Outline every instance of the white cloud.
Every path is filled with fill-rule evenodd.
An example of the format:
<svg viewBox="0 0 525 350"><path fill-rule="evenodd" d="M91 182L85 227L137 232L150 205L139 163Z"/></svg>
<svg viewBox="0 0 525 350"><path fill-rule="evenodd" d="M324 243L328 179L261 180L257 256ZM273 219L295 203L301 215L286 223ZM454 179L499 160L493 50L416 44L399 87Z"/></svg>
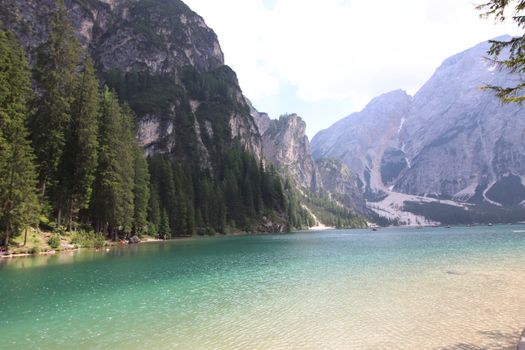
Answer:
<svg viewBox="0 0 525 350"><path fill-rule="evenodd" d="M326 101L352 101L354 106L360 107L377 95L393 89L401 88L413 93L422 85L445 58L487 39L506 33L513 34L520 33L512 24L498 25L492 20L481 20L475 8L476 0L379 0L375 1L361 0L245 0L185 0L187 4L203 17L218 35L228 64L237 72L244 92L257 105L256 101L279 93L281 85L288 84L297 87L297 95L305 104Z"/></svg>

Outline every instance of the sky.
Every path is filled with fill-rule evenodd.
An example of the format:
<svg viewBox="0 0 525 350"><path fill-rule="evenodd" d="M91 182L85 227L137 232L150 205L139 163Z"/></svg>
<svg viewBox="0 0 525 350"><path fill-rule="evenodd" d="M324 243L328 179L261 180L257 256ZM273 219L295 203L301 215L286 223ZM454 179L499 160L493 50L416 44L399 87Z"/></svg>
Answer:
<svg viewBox="0 0 525 350"><path fill-rule="evenodd" d="M413 95L431 76L444 59L486 40L505 34L520 34L519 28L511 22L501 24L491 19L481 19L475 6L485 0L219 0L184 0L187 5L200 15L217 34L228 65L236 71L243 91L257 109L275 118L286 113L297 113L307 122L307 133L310 138L317 132L328 127L340 119L363 108L372 98L395 89L402 89Z"/></svg>

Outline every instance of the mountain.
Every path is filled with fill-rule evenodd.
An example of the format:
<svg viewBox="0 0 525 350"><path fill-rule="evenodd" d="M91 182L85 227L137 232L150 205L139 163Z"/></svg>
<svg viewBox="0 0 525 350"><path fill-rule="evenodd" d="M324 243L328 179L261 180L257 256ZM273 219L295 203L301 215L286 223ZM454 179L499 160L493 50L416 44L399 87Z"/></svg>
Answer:
<svg viewBox="0 0 525 350"><path fill-rule="evenodd" d="M377 216L367 208L365 199L361 189L361 184L359 178L343 163L340 160L332 158L324 158L316 161L316 166L320 177L322 181L322 191L329 194L330 198L343 206L351 209L357 213L373 221L377 221Z"/></svg>
<svg viewBox="0 0 525 350"><path fill-rule="evenodd" d="M67 21L72 23L76 35L95 66L99 81L116 92L120 101L129 105L136 116L136 139L148 157L151 197L149 205L150 218L158 229L161 225L173 229L175 235L239 231L262 231L279 232L293 227L304 228L309 220L309 214L293 196L289 188L285 188L285 182L271 166L262 167L262 137L250 111L250 104L243 94L234 71L224 64L224 56L216 36L200 16L179 0L65 0ZM43 45L50 38L51 19L55 17L60 0L0 0L0 21L2 28L12 30L26 51L34 67Z"/></svg>
<svg viewBox="0 0 525 350"><path fill-rule="evenodd" d="M306 129L306 124L297 114L283 115L277 120L271 120L267 115L263 114L255 118L259 126L263 140L263 153L265 158L275 164L284 169L295 181L302 188L316 193L322 189L322 184L317 167L313 159L309 140L305 133Z"/></svg>
<svg viewBox="0 0 525 350"><path fill-rule="evenodd" d="M350 213L345 215L350 217L356 214L370 218L374 216L372 212L366 208L366 203L359 187L359 180L346 166L336 159L322 159L314 161L309 139L306 135L306 124L301 117L295 114L284 115L277 119L272 119L265 113L258 112L255 108L251 107L251 114L257 124L263 140L263 157L277 167L281 172L283 176L292 180L302 197L302 203L317 217L325 218L332 223L334 218L326 213L327 208L335 206ZM317 224L327 224L321 220ZM363 226L363 222L358 222L358 226Z"/></svg>
<svg viewBox="0 0 525 350"><path fill-rule="evenodd" d="M363 191L370 196L374 193L384 191L386 187L383 183L380 165L385 154L397 147L398 143L397 137L402 120L408 113L412 98L403 91L397 90L383 95L372 100L363 111L354 114L338 122L328 129L318 133L312 140L313 155L315 159L330 158L339 159L351 169L359 177Z"/></svg>
<svg viewBox="0 0 525 350"><path fill-rule="evenodd" d="M374 99L360 112L352 114L316 135L312 142L313 154L316 159L330 157L338 158L359 176L363 189L369 201L381 201L390 193L400 193L427 199L451 200L457 203L468 203L501 207L513 207L525 201L525 109L519 104L502 104L491 91L482 89L484 85L510 85L519 80L519 76L501 70L485 57L490 44L485 42L445 60L425 85L412 97L401 91L391 92Z"/></svg>
<svg viewBox="0 0 525 350"><path fill-rule="evenodd" d="M72 22L81 41L92 57L102 80L116 90L121 98L129 103L139 118L138 135L139 141L148 153L165 152L175 153L182 158L188 157L181 142L191 138L191 156L199 155L201 164L209 165L215 148L207 139L220 137L227 143L234 138L238 138L245 148L257 157L261 156L261 139L243 96L234 72L224 65L224 57L216 35L197 14L179 0L166 1L156 0L141 1L127 0L72 0L66 2ZM28 0L1 0L0 20L6 28L13 30L34 61L37 47L47 39L49 19L57 6L53 0L34 1ZM212 118L221 119L222 125L212 122Z"/></svg>

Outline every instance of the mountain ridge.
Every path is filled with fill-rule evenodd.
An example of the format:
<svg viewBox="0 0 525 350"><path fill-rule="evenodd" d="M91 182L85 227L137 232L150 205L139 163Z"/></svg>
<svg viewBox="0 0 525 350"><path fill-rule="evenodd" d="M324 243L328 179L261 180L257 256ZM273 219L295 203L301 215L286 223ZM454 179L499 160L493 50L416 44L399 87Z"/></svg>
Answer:
<svg viewBox="0 0 525 350"><path fill-rule="evenodd" d="M344 162L361 180L368 201L380 201L392 191L423 198L507 207L525 203L525 139L522 134L525 129L524 108L519 105L503 105L491 91L481 89L485 84L503 86L514 83L519 77L501 70L485 57L490 43L485 42L447 58L413 97L396 90L373 99L362 111L354 113L315 135L312 141L314 158L334 157Z"/></svg>

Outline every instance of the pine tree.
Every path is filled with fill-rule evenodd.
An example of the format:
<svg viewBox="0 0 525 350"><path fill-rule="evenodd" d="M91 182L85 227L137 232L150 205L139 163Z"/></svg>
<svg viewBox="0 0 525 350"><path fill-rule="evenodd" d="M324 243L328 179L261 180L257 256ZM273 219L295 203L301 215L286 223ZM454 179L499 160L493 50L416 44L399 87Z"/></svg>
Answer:
<svg viewBox="0 0 525 350"><path fill-rule="evenodd" d="M97 230L110 234L115 241L119 232L130 233L133 217L134 162L132 122L130 114L127 108L121 108L115 95L106 88L102 94L99 127L99 159L94 186L94 192L91 207L91 214Z"/></svg>
<svg viewBox="0 0 525 350"><path fill-rule="evenodd" d="M121 109L121 114L120 129L117 135L119 143L119 173L122 183L120 197L120 202L118 206L118 213L120 225L123 232L128 233L132 231L133 224L135 176L135 154L136 146L134 134L134 124L135 116L130 107L126 104Z"/></svg>
<svg viewBox="0 0 525 350"><path fill-rule="evenodd" d="M76 79L74 95L74 101L71 112L71 121L58 175L59 184L56 191L58 200L56 205L60 214L66 205L68 220L68 226L71 231L73 219L80 209L84 209L89 205L97 162L98 138L97 140L99 103L98 84L90 58L85 58L83 70ZM60 225L60 219L56 222Z"/></svg>
<svg viewBox="0 0 525 350"><path fill-rule="evenodd" d="M138 146L135 146L135 157L134 168L135 168L134 201L133 232L137 234L145 233L144 232L147 226L148 206L150 199L150 177L148 169L148 165L144 157L143 152Z"/></svg>
<svg viewBox="0 0 525 350"><path fill-rule="evenodd" d="M231 221L232 226L238 225L242 220L243 216L242 209L242 200L235 174L232 170L226 169L224 185L224 195L226 200L227 206L227 217L229 221Z"/></svg>
<svg viewBox="0 0 525 350"><path fill-rule="evenodd" d="M9 240L12 235L16 234L25 226L35 223L38 213L38 205L36 189L36 175L31 146L27 138L28 134L26 125L28 113L28 103L31 93L30 73L24 53L17 43L13 35L4 31L0 31L0 231L3 235L3 246L8 246Z"/></svg>
<svg viewBox="0 0 525 350"><path fill-rule="evenodd" d="M159 237L165 239L171 238L172 234L166 210L164 208L161 215L161 219L159 229Z"/></svg>
<svg viewBox="0 0 525 350"><path fill-rule="evenodd" d="M67 138L67 134L71 121L71 109L74 99L75 71L78 67L80 62L80 46L72 28L63 0L58 0L58 8L51 18L49 40L38 49L37 62L35 73L35 79L41 94L36 102L36 112L30 120L30 130L39 168L39 178L41 195L45 196L47 184L55 185L57 181L57 173L62 157Z"/></svg>
<svg viewBox="0 0 525 350"><path fill-rule="evenodd" d="M148 208L148 221L153 225L153 229L158 235L161 219L161 213L159 193L157 184L153 183L150 186L150 196ZM154 233L151 230L150 233Z"/></svg>
<svg viewBox="0 0 525 350"><path fill-rule="evenodd" d="M520 35L507 40L490 40L491 47L488 53L498 65L513 72L523 75L525 72L525 34ZM510 1L508 0L487 0L489 1L476 7L483 12L481 17L492 17L502 22L507 21L506 11L511 7L514 7L514 13L511 18L521 30L525 30L525 15L522 14L525 9L525 0ZM513 86L497 86L489 85L485 87L495 91L497 96L504 102L525 102L525 82L521 80ZM501 55L508 51L508 55Z"/></svg>

